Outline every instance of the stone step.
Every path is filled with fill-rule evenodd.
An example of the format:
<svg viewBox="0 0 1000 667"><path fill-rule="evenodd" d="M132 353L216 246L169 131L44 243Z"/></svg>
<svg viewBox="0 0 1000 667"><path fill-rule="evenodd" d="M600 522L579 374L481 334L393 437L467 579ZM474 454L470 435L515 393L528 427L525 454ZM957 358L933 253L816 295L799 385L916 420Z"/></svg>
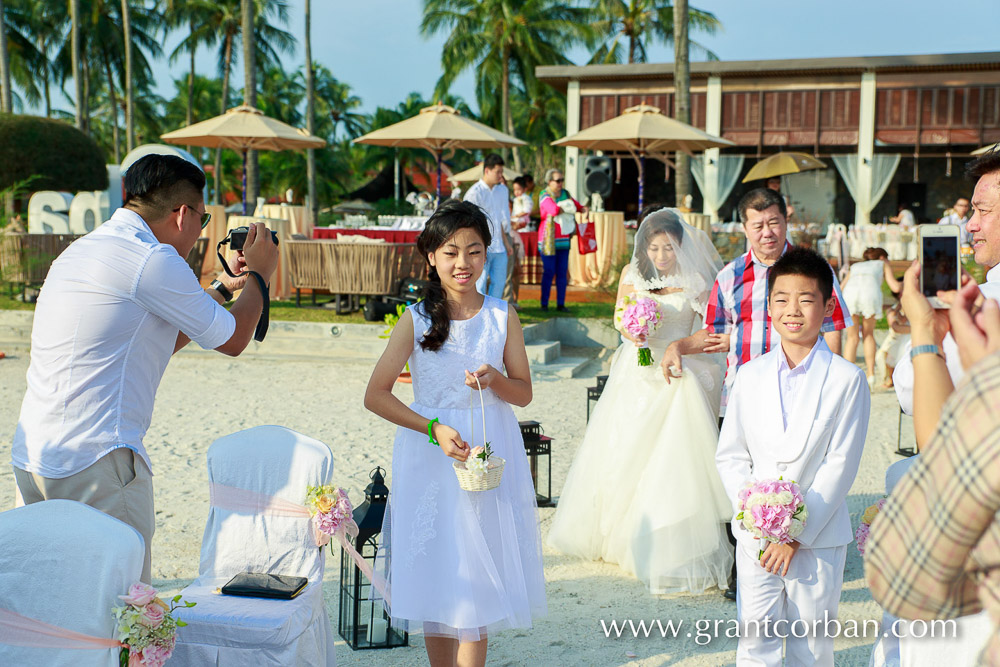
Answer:
<svg viewBox="0 0 1000 667"><path fill-rule="evenodd" d="M558 359L561 354L561 343L557 341L546 341L529 342L525 346L529 363L533 365L542 364L548 364Z"/></svg>
<svg viewBox="0 0 1000 667"><path fill-rule="evenodd" d="M569 379L581 376L586 370L591 363L591 359L587 357L560 357L551 363L543 364L536 364L531 366L533 378L554 378Z"/></svg>

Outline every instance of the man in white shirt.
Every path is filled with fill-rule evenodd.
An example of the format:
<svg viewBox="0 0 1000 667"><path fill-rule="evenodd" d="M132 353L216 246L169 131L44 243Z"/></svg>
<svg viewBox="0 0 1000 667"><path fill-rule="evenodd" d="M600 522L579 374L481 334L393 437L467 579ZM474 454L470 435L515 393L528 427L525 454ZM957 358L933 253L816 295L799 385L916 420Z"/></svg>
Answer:
<svg viewBox="0 0 1000 667"><path fill-rule="evenodd" d="M212 349L237 357L250 341L264 305L258 279L221 277L204 291L185 259L209 219L202 196L206 178L199 168L176 156L148 155L131 165L123 178L125 201L110 220L71 245L53 263L39 295L33 323L27 385L11 452L17 488L25 504L58 498L82 501L135 527L143 537L146 551L142 580L150 583L150 545L155 527L151 465L143 441L152 414L156 390L172 354L192 340L205 349ZM257 273L266 284L277 265L277 248L262 223L250 228L243 251L228 260L233 273ZM242 293L229 312L221 305L242 288Z"/></svg>
<svg viewBox="0 0 1000 667"><path fill-rule="evenodd" d="M958 225L960 232L960 242L963 247L971 247L971 235L967 230L968 214L970 207L970 200L966 197L959 197L949 212L939 220L937 224L949 224Z"/></svg>
<svg viewBox="0 0 1000 667"><path fill-rule="evenodd" d="M969 234L976 264L986 268L985 282L979 286L984 297L1000 301L1000 152L993 152L981 156L966 167L966 174L977 180L971 203L973 214L965 226ZM893 374L893 381L901 407L908 414L914 414L913 403L914 372L910 354L912 347L912 342L901 351L901 358ZM957 345L948 331L948 310L940 310L935 313L941 324L940 331L943 337L937 344L938 350L945 358L952 382L952 386L945 386L940 389L949 395L964 373L959 358Z"/></svg>
<svg viewBox="0 0 1000 667"><path fill-rule="evenodd" d="M486 156L483 162L483 177L467 190L464 200L477 205L486 215L490 225L491 241L487 251L486 261L483 272L477 283L477 288L481 293L498 298L502 298L507 272L508 255L509 251L507 237L511 230L508 188L502 183L504 161L498 154L491 154Z"/></svg>

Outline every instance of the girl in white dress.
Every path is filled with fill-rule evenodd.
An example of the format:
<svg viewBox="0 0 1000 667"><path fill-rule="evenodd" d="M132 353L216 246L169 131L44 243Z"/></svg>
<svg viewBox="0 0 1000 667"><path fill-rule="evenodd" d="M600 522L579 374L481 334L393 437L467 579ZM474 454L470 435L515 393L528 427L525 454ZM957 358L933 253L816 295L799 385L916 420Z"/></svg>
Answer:
<svg viewBox="0 0 1000 667"><path fill-rule="evenodd" d="M427 653L431 666L485 665L488 632L509 627L527 628L546 607L535 494L519 427L510 405L526 406L532 398L530 372L519 319L504 301L479 294L474 286L483 269L490 233L484 213L471 203L447 200L432 215L416 243L430 264L429 283L423 301L409 308L399 320L369 382L364 405L374 413L398 425L392 464L392 484L376 568L388 583L387 605L395 627L424 632ZM460 488L451 463L468 459L471 441L481 446L483 418L494 455L506 459L501 485L490 491L466 492ZM408 407L392 394L395 379L408 361L415 401ZM479 386L486 409L480 409Z"/></svg>
<svg viewBox="0 0 1000 667"><path fill-rule="evenodd" d="M881 316L883 303L881 289L883 280L887 283L892 291L898 293L902 285L893 275L888 263L888 254L884 249L871 247L863 253L863 261L851 265L848 277L841 284L844 301L852 317L853 323L846 331L846 340L844 346L844 358L853 363L856 361L860 325L868 381L870 388L874 388L874 382L876 347L874 332L876 320Z"/></svg>
<svg viewBox="0 0 1000 667"><path fill-rule="evenodd" d="M714 462L718 436L716 416L721 392L721 367L711 355L686 356L681 380L667 384L655 359L671 341L687 336L701 327L709 291L722 262L706 234L684 223L675 209L665 209L645 217L636 234L634 255L620 278L619 298L631 293L657 301L663 320L646 341L655 358L652 366L638 366L637 341L622 333L623 341L613 357L610 374L565 483L548 538L549 545L565 554L615 563L644 582L652 593L702 592L711 587L725 589L733 559L724 524L733 514Z"/></svg>

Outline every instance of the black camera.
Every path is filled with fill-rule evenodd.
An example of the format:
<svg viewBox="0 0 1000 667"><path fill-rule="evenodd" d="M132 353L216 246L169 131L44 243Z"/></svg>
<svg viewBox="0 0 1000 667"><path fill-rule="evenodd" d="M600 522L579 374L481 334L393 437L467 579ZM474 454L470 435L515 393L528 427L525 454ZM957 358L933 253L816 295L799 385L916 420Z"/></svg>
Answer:
<svg viewBox="0 0 1000 667"><path fill-rule="evenodd" d="M240 226L242 227L232 228L226 238L221 241L220 246L228 243L231 250L236 251L242 251L244 247L249 230L249 226ZM277 232L269 230L272 236L275 245L279 244Z"/></svg>

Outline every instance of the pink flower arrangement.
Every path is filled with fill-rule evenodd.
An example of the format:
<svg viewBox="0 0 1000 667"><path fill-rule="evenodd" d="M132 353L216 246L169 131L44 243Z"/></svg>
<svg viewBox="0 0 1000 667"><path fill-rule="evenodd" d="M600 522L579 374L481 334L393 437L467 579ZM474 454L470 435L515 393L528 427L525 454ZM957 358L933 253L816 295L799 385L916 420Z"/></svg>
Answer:
<svg viewBox="0 0 1000 667"><path fill-rule="evenodd" d="M123 645L120 655L120 664L129 667L160 667L170 658L175 645L177 628L187 625L182 621L174 618L172 614L181 604L181 595L174 596L169 606L158 597L156 589L144 583L135 583L130 588L128 594L119 597L125 604L111 610L117 622L116 637ZM185 602L183 607L193 607L197 603Z"/></svg>
<svg viewBox="0 0 1000 667"><path fill-rule="evenodd" d="M633 337L647 337L655 330L662 320L662 316L655 300L647 297L638 297L634 295L626 295L616 303L615 318L615 327ZM646 343L640 343L638 353L638 366L648 366L652 364L652 355Z"/></svg>
<svg viewBox="0 0 1000 667"><path fill-rule="evenodd" d="M876 503L866 508L862 516L861 521L855 533L855 541L860 554L864 557L866 545L869 536L870 526L874 519L884 506L886 502L886 498L882 498Z"/></svg>
<svg viewBox="0 0 1000 667"><path fill-rule="evenodd" d="M313 519L319 531L327 535L333 536L353 522L353 507L345 490L331 485L324 485L318 487L308 486L307 491L307 505L313 513Z"/></svg>
<svg viewBox="0 0 1000 667"><path fill-rule="evenodd" d="M809 514L801 490L795 482L779 480L765 480L748 483L739 493L738 513L736 518L744 529L752 533L757 539L780 544L786 544L792 541L802 533Z"/></svg>

